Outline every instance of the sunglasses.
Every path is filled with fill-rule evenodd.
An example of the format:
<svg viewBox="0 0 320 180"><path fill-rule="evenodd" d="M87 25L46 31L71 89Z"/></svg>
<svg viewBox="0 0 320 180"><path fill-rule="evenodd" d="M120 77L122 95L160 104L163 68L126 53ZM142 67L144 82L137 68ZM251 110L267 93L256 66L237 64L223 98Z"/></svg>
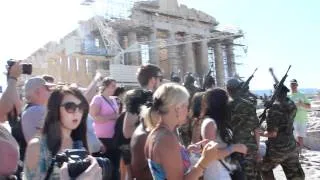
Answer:
<svg viewBox="0 0 320 180"><path fill-rule="evenodd" d="M83 112L85 108L85 104L83 103L77 104L73 102L67 102L61 105L61 106L65 108L65 110L69 113L75 113L78 108L79 112Z"/></svg>
<svg viewBox="0 0 320 180"><path fill-rule="evenodd" d="M156 76L157 79L158 77L161 83L163 80L163 76Z"/></svg>

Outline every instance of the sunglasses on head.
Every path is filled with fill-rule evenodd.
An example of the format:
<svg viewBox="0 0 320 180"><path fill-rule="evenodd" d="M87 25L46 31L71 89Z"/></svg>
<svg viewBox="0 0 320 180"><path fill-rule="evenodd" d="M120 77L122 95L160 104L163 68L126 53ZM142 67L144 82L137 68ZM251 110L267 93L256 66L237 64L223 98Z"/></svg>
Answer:
<svg viewBox="0 0 320 180"><path fill-rule="evenodd" d="M77 109L81 112L83 112L85 108L85 107L84 103L77 104L73 102L67 102L61 105L61 106L65 108L65 110L69 113L75 113Z"/></svg>

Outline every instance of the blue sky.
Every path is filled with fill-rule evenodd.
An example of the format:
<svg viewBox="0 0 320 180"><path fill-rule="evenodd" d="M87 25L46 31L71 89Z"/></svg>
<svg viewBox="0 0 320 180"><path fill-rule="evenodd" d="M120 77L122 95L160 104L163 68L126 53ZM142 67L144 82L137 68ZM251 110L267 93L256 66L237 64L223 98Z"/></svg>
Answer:
<svg viewBox="0 0 320 180"><path fill-rule="evenodd" d="M245 33L245 41L248 46L248 51L247 56L237 60L243 65L238 66L238 71L240 75L245 77L249 76L256 67L259 68L251 84L251 89L268 89L272 87L273 81L268 72L268 67L273 67L278 78L283 75L290 63L292 66L288 79L296 78L299 82L301 88L320 88L320 82L318 78L320 74L319 70L320 64L318 57L320 37L320 23L319 19L320 15L320 1L314 0L267 0L180 0L180 2L188 6L205 12L213 16L219 21L221 26L234 26L242 29ZM2 67L6 59L13 58L23 59L50 40L57 40L77 26L78 20L83 19L92 14L92 10L79 6L79 0L10 0L2 3L0 7L0 21L2 24L0 31L0 56ZM95 11L100 11L102 6L97 6ZM4 81L4 77L1 73L1 85Z"/></svg>

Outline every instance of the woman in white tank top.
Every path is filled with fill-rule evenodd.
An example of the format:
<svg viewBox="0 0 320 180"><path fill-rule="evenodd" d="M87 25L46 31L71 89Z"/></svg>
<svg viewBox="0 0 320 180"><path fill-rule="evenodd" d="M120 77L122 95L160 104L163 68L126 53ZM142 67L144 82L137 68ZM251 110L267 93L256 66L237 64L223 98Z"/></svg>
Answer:
<svg viewBox="0 0 320 180"><path fill-rule="evenodd" d="M228 97L226 91L218 88L207 91L205 94L202 101L202 108L203 112L202 113L206 118L202 121L201 128L201 135L202 139L208 139L217 142L220 146L222 150L223 148L228 155L232 154L233 152L246 153L247 149L246 145L240 144L235 144L227 145L222 139L220 135L220 131L222 128L226 128L227 114L227 109ZM236 165L233 164L228 161L228 157L224 160L218 160L212 161L208 168L204 171L204 180L231 180L231 178L229 170L233 170L236 169ZM224 165L229 168L227 169Z"/></svg>

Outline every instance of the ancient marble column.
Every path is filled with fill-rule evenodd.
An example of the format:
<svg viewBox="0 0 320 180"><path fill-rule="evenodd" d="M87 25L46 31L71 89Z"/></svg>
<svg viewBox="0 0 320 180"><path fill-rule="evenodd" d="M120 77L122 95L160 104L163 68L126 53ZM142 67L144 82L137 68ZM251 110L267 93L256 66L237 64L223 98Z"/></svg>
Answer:
<svg viewBox="0 0 320 180"><path fill-rule="evenodd" d="M79 57L79 69L78 73L81 78L80 83L83 86L87 86L89 83L89 76L87 67L88 63L87 64L88 60L84 57Z"/></svg>
<svg viewBox="0 0 320 180"><path fill-rule="evenodd" d="M155 28L149 35L149 39L150 43L149 44L149 53L150 61L148 61L152 64L158 65L159 67L159 53L158 48L157 35L157 31Z"/></svg>
<svg viewBox="0 0 320 180"><path fill-rule="evenodd" d="M201 72L199 74L201 77L205 75L208 71L209 67L208 56L208 44L207 40L205 40L200 42L200 49L199 54L200 52L199 60Z"/></svg>
<svg viewBox="0 0 320 180"><path fill-rule="evenodd" d="M233 77L235 75L236 71L235 60L234 55L232 42L228 42L225 47L226 49L227 66L228 77Z"/></svg>
<svg viewBox="0 0 320 180"><path fill-rule="evenodd" d="M76 61L76 57L70 56L69 58L70 64L70 69L69 74L70 80L69 78L70 83L77 83L77 68Z"/></svg>
<svg viewBox="0 0 320 180"><path fill-rule="evenodd" d="M225 81L224 64L222 50L221 44L220 43L216 43L214 47L214 51L215 63L216 72L217 86L220 87L224 87L225 85Z"/></svg>
<svg viewBox="0 0 320 180"><path fill-rule="evenodd" d="M139 46L137 44L137 36L136 32L132 31L131 30L128 34L128 46L129 44L128 50L131 51L135 51L133 52L129 52L129 64L135 65L139 65Z"/></svg>
<svg viewBox="0 0 320 180"><path fill-rule="evenodd" d="M61 80L64 84L65 83L69 80L67 78L68 76L68 57L66 56L61 56L60 70L61 74Z"/></svg>
<svg viewBox="0 0 320 180"><path fill-rule="evenodd" d="M177 46L173 44L175 44L177 43L176 40L176 33L174 32L169 32L169 41L168 52L169 70L170 72L167 73L171 73L172 71L177 73L181 68L181 61L177 51Z"/></svg>
<svg viewBox="0 0 320 180"><path fill-rule="evenodd" d="M81 83L84 85L88 85L89 83L89 77L87 67L87 61L89 61L85 58L80 58L79 61L79 73L83 73L84 74L80 76L82 77Z"/></svg>
<svg viewBox="0 0 320 180"><path fill-rule="evenodd" d="M190 38L186 38L185 40L189 43L184 44L184 53L185 57L184 58L184 70L188 72L193 72L197 71L195 69L195 63L194 54L193 43L188 41L192 41L191 40Z"/></svg>

